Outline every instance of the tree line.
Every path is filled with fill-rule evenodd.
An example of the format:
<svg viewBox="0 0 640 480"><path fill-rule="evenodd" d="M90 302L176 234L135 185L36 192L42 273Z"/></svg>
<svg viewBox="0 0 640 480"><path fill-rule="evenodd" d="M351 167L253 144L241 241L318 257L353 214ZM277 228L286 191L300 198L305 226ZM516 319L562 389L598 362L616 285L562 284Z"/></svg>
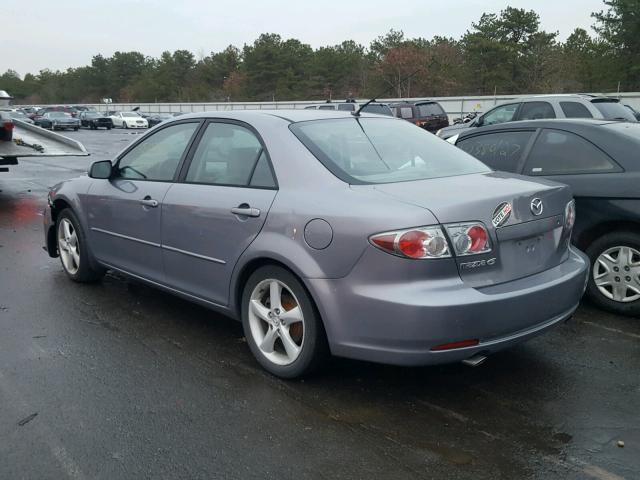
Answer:
<svg viewBox="0 0 640 480"><path fill-rule="evenodd" d="M538 93L640 91L640 0L604 0L604 10L592 14L594 21L591 33L577 27L564 42L558 40L558 33L541 30L539 16L535 11L508 7L499 13L485 13L458 39L437 36L432 38L407 38L402 31L392 30L364 46L352 40L315 49L295 39L283 39L279 34L263 33L252 43L239 48L233 45L198 59L188 50L165 51L159 58L148 57L139 52L116 52L111 56L95 55L89 65L64 71L42 70L36 74L27 74L22 78L11 69L0 76L0 88L9 91L16 99L14 103L38 104L53 103L98 103L103 98L112 98L114 102L177 102L260 101L344 98L349 97L413 97Z"/></svg>

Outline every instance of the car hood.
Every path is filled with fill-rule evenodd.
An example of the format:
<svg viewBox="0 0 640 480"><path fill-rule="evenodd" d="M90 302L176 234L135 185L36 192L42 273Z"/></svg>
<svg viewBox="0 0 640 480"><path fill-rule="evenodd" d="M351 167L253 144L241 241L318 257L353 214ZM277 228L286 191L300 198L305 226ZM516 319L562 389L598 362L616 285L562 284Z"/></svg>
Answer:
<svg viewBox="0 0 640 480"><path fill-rule="evenodd" d="M444 139L445 139L467 129L471 127L472 122L468 122L466 123L460 123L451 125L447 127L441 128L439 136Z"/></svg>

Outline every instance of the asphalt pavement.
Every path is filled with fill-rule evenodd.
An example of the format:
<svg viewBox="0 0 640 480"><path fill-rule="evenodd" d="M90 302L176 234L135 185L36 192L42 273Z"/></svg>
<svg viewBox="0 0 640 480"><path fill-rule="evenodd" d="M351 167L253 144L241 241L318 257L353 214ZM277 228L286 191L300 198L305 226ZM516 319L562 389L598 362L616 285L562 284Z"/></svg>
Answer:
<svg viewBox="0 0 640 480"><path fill-rule="evenodd" d="M585 303L570 322L524 345L496 355L477 368L455 365L409 369L334 359L322 373L303 381L281 381L263 372L250 355L239 323L203 308L110 273L101 284L86 286L67 281L58 259L50 259L43 250L42 215L48 185L85 173L92 161L109 158L141 133L118 130L69 132L65 134L84 143L92 157L25 159L0 176L0 479L269 479L592 479L611 480L640 478L640 319L612 316Z"/></svg>

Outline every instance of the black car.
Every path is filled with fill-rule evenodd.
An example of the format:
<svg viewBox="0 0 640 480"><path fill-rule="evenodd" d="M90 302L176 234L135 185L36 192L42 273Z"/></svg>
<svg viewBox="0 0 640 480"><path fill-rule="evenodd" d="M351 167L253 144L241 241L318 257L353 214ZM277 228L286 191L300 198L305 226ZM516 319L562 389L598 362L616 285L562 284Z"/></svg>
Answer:
<svg viewBox="0 0 640 480"><path fill-rule="evenodd" d="M438 102L430 100L424 100L416 102L404 102L394 103L389 105L393 112L394 116L407 120L433 133L441 129L449 126L449 122L447 114Z"/></svg>
<svg viewBox="0 0 640 480"><path fill-rule="evenodd" d="M640 146L640 123L599 120L562 120L558 119L512 122L471 129L460 134L455 141L456 145L494 169L549 179L569 185L575 197L577 217L573 235L573 243L588 254L591 260L592 269L587 288L588 295L598 305L614 312L636 316L640 315L640 168L637 157ZM535 209L544 218L544 197L539 205L531 204L532 213ZM535 255L536 236L534 231L531 238L531 254ZM550 222L561 221L553 217L549 217Z"/></svg>
<svg viewBox="0 0 640 480"><path fill-rule="evenodd" d="M98 113L94 111L82 111L79 116L81 127L85 127L94 130L100 128L105 128L110 131L113 127L113 122L111 118Z"/></svg>

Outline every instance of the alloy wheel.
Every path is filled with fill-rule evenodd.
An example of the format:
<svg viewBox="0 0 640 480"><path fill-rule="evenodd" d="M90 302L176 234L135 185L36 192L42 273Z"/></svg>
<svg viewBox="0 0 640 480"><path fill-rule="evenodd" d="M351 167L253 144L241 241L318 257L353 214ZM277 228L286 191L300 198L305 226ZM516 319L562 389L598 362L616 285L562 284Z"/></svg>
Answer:
<svg viewBox="0 0 640 480"><path fill-rule="evenodd" d="M632 247L626 246L616 246L606 250L599 255L594 264L593 269L593 276L594 282L600 293L609 299L617 302L626 303L640 299L640 252Z"/></svg>
<svg viewBox="0 0 640 480"><path fill-rule="evenodd" d="M80 266L80 253L77 233L71 221L67 217L60 220L58 227L58 237L57 235L59 253L64 267L69 274L74 275L77 273Z"/></svg>
<svg viewBox="0 0 640 480"><path fill-rule="evenodd" d="M305 327L302 309L298 300L290 288L280 280L274 279L266 279L257 284L250 296L248 312L250 332L261 353L271 362L278 365L288 365L294 362L299 356L303 347Z"/></svg>

